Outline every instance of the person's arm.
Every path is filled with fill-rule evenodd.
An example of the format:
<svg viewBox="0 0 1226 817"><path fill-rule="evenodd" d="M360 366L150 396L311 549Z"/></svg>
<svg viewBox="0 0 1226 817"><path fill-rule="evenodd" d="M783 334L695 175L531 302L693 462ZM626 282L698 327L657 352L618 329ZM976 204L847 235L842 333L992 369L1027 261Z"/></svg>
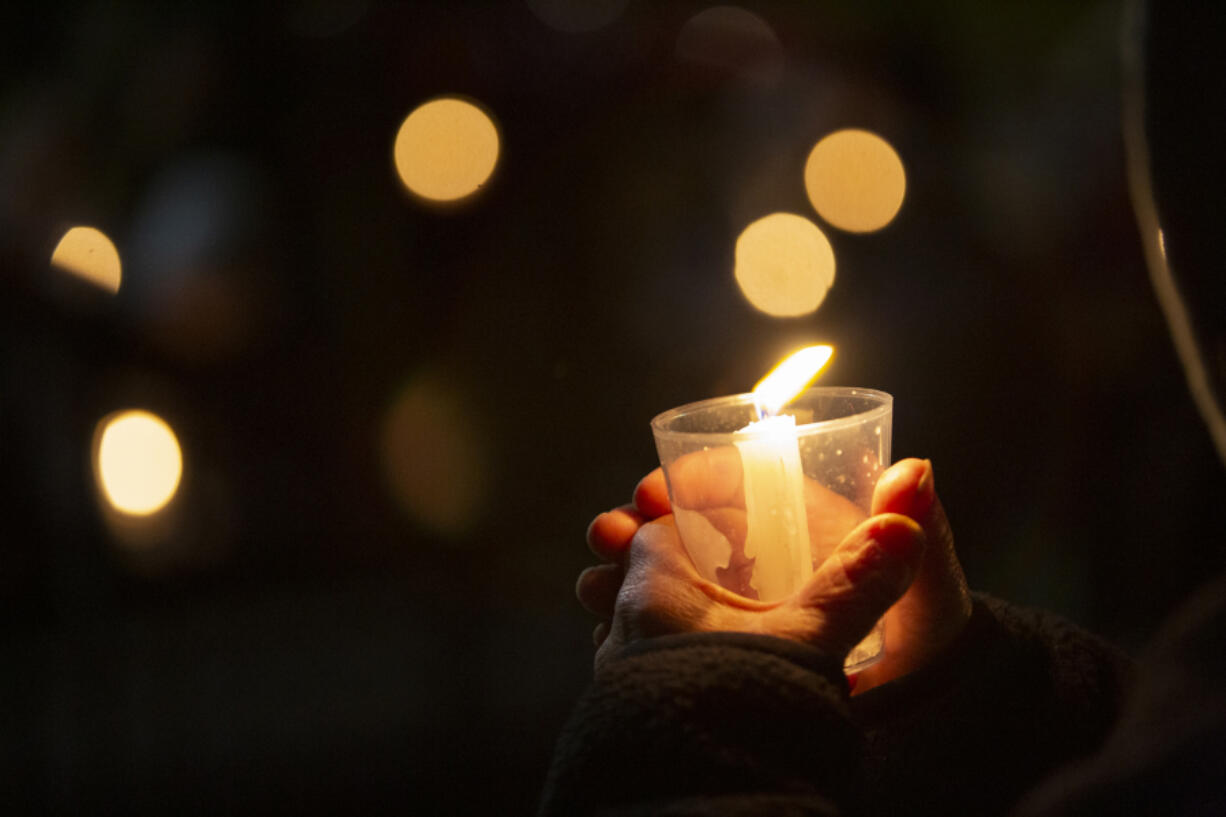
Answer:
<svg viewBox="0 0 1226 817"><path fill-rule="evenodd" d="M1054 615L1022 609L981 595L972 598L958 565L948 522L933 488L931 464L918 460L905 460L892 466L879 482L873 505L874 514L903 513L920 524L926 544L914 582L887 614L886 657L861 678L850 704L852 720L865 738L863 802L868 813L1001 813L1053 768L1094 751L1114 723L1129 676L1130 662L1120 651ZM631 541L645 523L670 511L661 473L656 471L641 481L632 504L598 516L589 530L589 546L606 564L586 570L576 588L582 603L603 619L594 633L597 644L604 645L612 629L615 603L626 576ZM860 745L850 747L835 729L826 736L850 758ZM837 789L822 783L837 803L853 802L847 789ZM589 695L605 696L599 676ZM842 713L842 701L827 698L827 705ZM637 764L638 754L619 759L619 763ZM571 762L569 753L558 754L561 765ZM741 681L721 675L735 690ZM669 657L684 666L684 652ZM820 787L809 804L823 801ZM580 742L600 743L589 735ZM812 723L825 730L827 720Z"/></svg>
<svg viewBox="0 0 1226 817"><path fill-rule="evenodd" d="M588 609L607 610L611 618L599 631L595 681L576 709L559 745L542 806L542 814L834 814L856 805L861 737L848 716L843 662L847 654L910 586L923 560L926 535L916 521L896 513L875 514L851 531L799 592L780 602L764 603L743 598L697 576L667 515L642 525L641 511L622 509L596 521L593 549L606 556L609 527L631 533L629 545L613 552L609 565L585 572L577 590Z"/></svg>
<svg viewBox="0 0 1226 817"><path fill-rule="evenodd" d="M859 787L861 738L848 713L846 684L839 661L799 642L766 636L736 633L690 633L637 641L603 664L560 737L543 799L541 817L597 814L630 815L834 815L853 810Z"/></svg>
<svg viewBox="0 0 1226 817"><path fill-rule="evenodd" d="M922 669L851 699L852 717L866 734L865 773L867 812L874 814L1006 814L1026 792L1057 768L1096 752L1116 723L1131 676L1132 662L1120 650L1057 615L1016 606L982 594L973 594L973 615L959 637Z"/></svg>

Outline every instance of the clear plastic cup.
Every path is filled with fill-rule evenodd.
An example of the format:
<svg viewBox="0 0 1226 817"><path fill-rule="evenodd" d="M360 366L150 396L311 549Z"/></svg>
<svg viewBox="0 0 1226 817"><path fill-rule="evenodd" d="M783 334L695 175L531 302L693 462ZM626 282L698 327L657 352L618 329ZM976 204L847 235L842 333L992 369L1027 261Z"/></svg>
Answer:
<svg viewBox="0 0 1226 817"><path fill-rule="evenodd" d="M752 426L759 418L753 394L715 398L678 407L657 416L651 422L680 538L701 576L743 596L769 602L785 598L799 589L846 535L869 515L874 487L890 460L892 396L878 390L844 387L813 387L791 402L778 416ZM849 654L844 666L849 673L878 661L885 644L882 622Z"/></svg>

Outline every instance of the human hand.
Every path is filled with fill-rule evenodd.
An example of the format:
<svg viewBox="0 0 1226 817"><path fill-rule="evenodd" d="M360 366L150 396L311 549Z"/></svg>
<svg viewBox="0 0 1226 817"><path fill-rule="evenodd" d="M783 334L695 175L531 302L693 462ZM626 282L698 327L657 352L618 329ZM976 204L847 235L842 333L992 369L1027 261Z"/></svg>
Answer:
<svg viewBox="0 0 1226 817"><path fill-rule="evenodd" d="M887 637L883 659L857 676L857 694L917 669L937 654L958 635L970 614L970 597L954 551L952 534L934 490L931 463L909 458L893 465L879 479L872 503L873 514L900 513L920 524L929 546L919 565L914 583L885 616ZM584 606L602 618L593 635L599 647L610 635L616 600L625 578L631 541L646 521L669 513L670 505L662 471L658 468L646 476L635 489L634 503L597 516L588 529L588 546L606 563L583 571L577 584L577 594ZM824 507L835 512L823 529L813 510L822 504L814 500L811 486L806 500L815 541L835 530L839 535L856 521L853 515L860 512L827 502ZM682 500L694 506L721 507L718 488L705 498L691 496ZM735 537L736 524L718 524L717 515L708 518L725 533ZM748 601L732 596L733 605ZM779 613L766 618L775 623ZM688 565L684 552L680 558ZM736 514L727 515L735 522Z"/></svg>
<svg viewBox="0 0 1226 817"><path fill-rule="evenodd" d="M885 649L881 660L857 674L855 690L858 694L919 669L938 655L960 634L970 617L972 605L968 585L955 551L953 534L942 505L936 494L932 466L929 460L903 459L889 468L878 481L872 501L872 514L899 513L913 519L925 531L927 546L917 574L909 589L885 615Z"/></svg>
<svg viewBox="0 0 1226 817"><path fill-rule="evenodd" d="M666 515L639 528L631 542L623 581L615 599L609 631L598 649L596 659L598 669L618 648L641 639L676 633L702 631L749 632L791 639L817 647L840 662L909 586L919 566L924 547L924 533L914 521L898 514L881 514L863 522L849 534L797 592L781 601L766 603L748 599L699 576L681 544L670 516Z"/></svg>

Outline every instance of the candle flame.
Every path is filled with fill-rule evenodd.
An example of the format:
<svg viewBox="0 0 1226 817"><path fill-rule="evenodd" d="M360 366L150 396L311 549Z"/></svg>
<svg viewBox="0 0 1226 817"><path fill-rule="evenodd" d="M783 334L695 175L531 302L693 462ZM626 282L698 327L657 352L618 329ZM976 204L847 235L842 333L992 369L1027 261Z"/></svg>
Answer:
<svg viewBox="0 0 1226 817"><path fill-rule="evenodd" d="M760 416L776 415L783 407L803 391L817 376L833 355L833 347L828 345L816 345L803 348L793 353L778 364L754 387L753 392Z"/></svg>

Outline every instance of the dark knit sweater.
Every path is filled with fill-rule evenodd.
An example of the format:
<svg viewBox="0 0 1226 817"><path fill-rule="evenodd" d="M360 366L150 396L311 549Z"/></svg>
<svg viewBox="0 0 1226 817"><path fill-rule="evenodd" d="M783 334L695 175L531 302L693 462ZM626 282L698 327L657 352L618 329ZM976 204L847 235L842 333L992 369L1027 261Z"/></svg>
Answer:
<svg viewBox="0 0 1226 817"><path fill-rule="evenodd" d="M1055 768L1097 749L1118 713L1130 664L1117 650L1056 616L1021 609L977 595L971 620L957 642L929 668L850 699L840 667L817 650L790 641L738 633L691 634L640 641L607 665L582 697L560 739L542 803L542 817L586 815L670 815L1003 814L1026 792Z"/></svg>
<svg viewBox="0 0 1226 817"><path fill-rule="evenodd" d="M1057 768L1097 750L1120 713L1133 665L1119 650L1058 616L1015 606L976 593L972 616L960 638L942 658L923 670L851 699L853 716L866 735L865 788L870 814L943 814L988 815L1007 813L1023 794Z"/></svg>

